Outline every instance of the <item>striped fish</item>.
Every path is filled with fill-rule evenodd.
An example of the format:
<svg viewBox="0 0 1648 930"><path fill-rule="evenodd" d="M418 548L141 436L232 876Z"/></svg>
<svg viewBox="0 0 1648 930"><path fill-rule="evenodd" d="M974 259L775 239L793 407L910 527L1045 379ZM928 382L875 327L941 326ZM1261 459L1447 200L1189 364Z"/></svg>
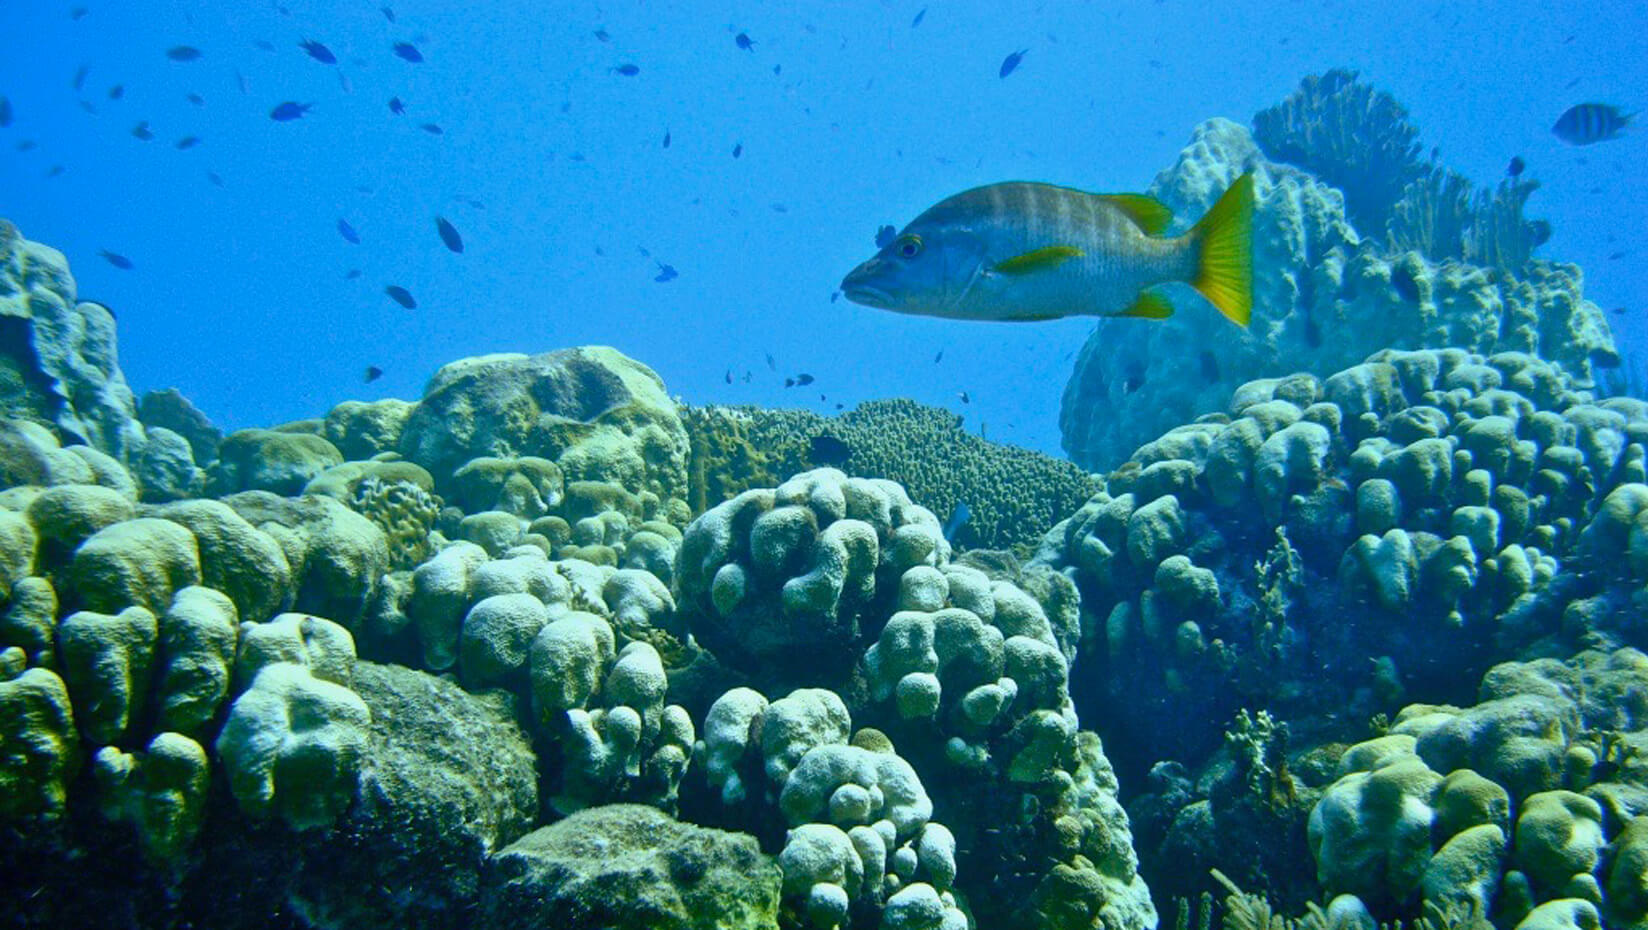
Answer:
<svg viewBox="0 0 1648 930"><path fill-rule="evenodd" d="M1251 174L1241 176L1192 230L1179 237L1162 237L1172 218L1168 208L1143 194L1095 194L1041 183L1007 182L977 188L949 197L925 211L842 281L842 292L855 303L897 312L968 320L1031 321L1083 315L1166 319L1174 309L1156 285L1187 281L1231 321L1246 327L1252 307L1251 231L1254 194Z"/></svg>
<svg viewBox="0 0 1648 930"><path fill-rule="evenodd" d="M1636 114L1622 115L1617 107L1600 103L1581 103L1566 110L1552 127L1552 133L1564 142L1577 146L1587 145L1618 138Z"/></svg>

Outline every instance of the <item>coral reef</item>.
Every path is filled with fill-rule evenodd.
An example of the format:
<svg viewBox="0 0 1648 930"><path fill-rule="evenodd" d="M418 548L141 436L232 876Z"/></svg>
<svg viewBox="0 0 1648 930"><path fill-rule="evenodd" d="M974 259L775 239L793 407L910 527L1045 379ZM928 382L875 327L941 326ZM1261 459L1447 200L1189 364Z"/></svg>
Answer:
<svg viewBox="0 0 1648 930"><path fill-rule="evenodd" d="M1072 575L1081 587L1088 690L1077 689L1078 706L1123 701L1129 711L1112 716L1112 751L1129 757L1140 739L1135 772L1164 757L1202 756L1218 742L1213 721L1228 720L1240 706L1265 707L1287 719L1318 719L1326 706L1359 721L1399 706L1404 690L1449 697L1490 664L1534 650L1558 651L1631 634L1638 628L1623 604L1629 584L1610 597L1578 602L1577 595L1602 595L1603 582L1558 570L1589 539L1597 552L1624 538L1642 471L1645 405L1624 399L1595 403L1555 366L1514 352L1484 358L1458 350L1386 351L1323 380L1306 375L1252 382L1238 389L1226 413L1205 417L1142 446L1083 508L1048 536L1039 559Z"/></svg>
<svg viewBox="0 0 1648 930"><path fill-rule="evenodd" d="M1407 110L1392 97L1358 80L1355 71L1335 68L1322 75L1308 75L1294 94L1278 105L1254 114L1252 136L1270 160L1288 163L1307 170L1343 193L1348 219L1357 229L1376 230L1384 228L1389 212L1407 185L1423 175L1417 129L1407 122Z"/></svg>
<svg viewBox="0 0 1648 930"><path fill-rule="evenodd" d="M1168 320L1142 325L1132 320L1102 321L1082 349L1064 395L1060 419L1064 448L1075 462L1091 469L1109 469L1154 435L1222 408L1229 392L1248 380L1301 370L1322 378L1384 348L1460 347L1477 353L1526 352L1560 367L1586 388L1595 377L1594 361L1618 358L1602 311L1582 296L1583 277L1577 267L1527 257L1550 230L1521 217L1521 207L1534 182L1519 180L1480 194L1443 172L1399 170L1402 132L1388 137L1356 129L1361 110L1334 105L1322 119L1367 157L1385 165L1375 195L1385 205L1370 219L1347 207L1355 200L1332 179L1341 172L1368 170L1341 153L1329 158L1340 169L1303 161L1283 165L1243 127L1221 119L1199 125L1175 165L1159 175L1149 191L1182 218L1200 217L1237 176L1251 171L1255 176L1254 263L1258 270L1252 323L1244 333L1207 325L1203 307L1188 307ZM1301 125L1315 125L1308 106ZM1366 116L1381 125L1393 116Z"/></svg>
<svg viewBox="0 0 1648 930"><path fill-rule="evenodd" d="M179 499L197 493L202 476L192 441L168 426L185 426L193 435L201 435L188 417L158 415L150 427L138 418L138 405L118 365L114 315L101 304L80 301L64 255L46 246L25 240L13 225L0 219L0 416L40 424L67 447L92 449L126 465L132 472L127 478L149 500Z"/></svg>
<svg viewBox="0 0 1648 930"><path fill-rule="evenodd" d="M972 515L953 540L960 546L996 549L1031 546L1049 527L1097 489L1097 481L1069 463L1023 449L991 442L963 430L958 415L903 399L868 401L837 417L824 417L807 411L715 406L685 409L683 417L693 441L689 480L694 514L752 488L776 485L785 477L818 465L833 465L852 477L892 479L944 521L963 503ZM845 463L813 461L810 446L820 435L838 440L851 451Z"/></svg>

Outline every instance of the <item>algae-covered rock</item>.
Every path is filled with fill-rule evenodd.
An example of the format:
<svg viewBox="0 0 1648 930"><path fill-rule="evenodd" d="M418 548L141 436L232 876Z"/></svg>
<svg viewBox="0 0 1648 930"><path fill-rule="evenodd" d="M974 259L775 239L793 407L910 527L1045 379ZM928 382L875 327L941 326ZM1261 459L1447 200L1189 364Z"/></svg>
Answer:
<svg viewBox="0 0 1648 930"><path fill-rule="evenodd" d="M676 408L657 375L643 365L606 347L583 347L530 356L514 354L491 355L450 363L437 372L405 424L398 449L406 458L428 468L442 489L464 463L479 457L533 456L554 462L567 480L609 481L656 495L660 500L685 499L688 440Z"/></svg>
<svg viewBox="0 0 1648 930"><path fill-rule="evenodd" d="M78 722L87 739L96 744L115 743L127 735L128 727L141 715L149 697L151 672L158 638L157 616L141 606L131 606L114 615L79 610L65 618L58 626L58 649L64 678L73 697Z"/></svg>
<svg viewBox="0 0 1648 930"><path fill-rule="evenodd" d="M778 902L781 879L777 865L761 853L754 838L681 823L652 808L635 805L612 805L583 811L528 835L497 854L484 880L477 928L511 928L523 925L569 927L646 927L658 930L760 930L778 927Z"/></svg>
<svg viewBox="0 0 1648 930"><path fill-rule="evenodd" d="M278 816L296 830L330 826L355 798L371 720L370 710L353 690L314 676L306 666L283 662L264 666L233 704L214 747L226 770L231 791L243 812L255 817Z"/></svg>
<svg viewBox="0 0 1648 930"><path fill-rule="evenodd" d="M239 637L237 612L231 599L214 589L199 586L182 589L159 620L157 659L158 726L198 739L228 696Z"/></svg>
<svg viewBox="0 0 1648 930"><path fill-rule="evenodd" d="M241 618L260 622L280 611L295 594L291 570L284 552L274 538L253 526L227 505L214 500L191 500L171 503L153 509L152 514L187 528L195 538L200 556L202 583L228 596L234 603Z"/></svg>
<svg viewBox="0 0 1648 930"><path fill-rule="evenodd" d="M219 446L219 460L211 467L207 488L214 497L259 489L285 496L299 495L306 484L326 469L342 462L343 457L336 447L321 436L305 433L258 429L247 429L230 434Z"/></svg>
<svg viewBox="0 0 1648 930"><path fill-rule="evenodd" d="M492 857L529 830L538 816L537 780L530 740L516 722L512 701L498 694L471 695L450 682L404 667L361 662L355 667L354 686L371 716L361 766L358 799L343 812L334 830L306 834L284 858L297 861L290 887L291 900L318 926L398 926L460 930L471 926L481 890L481 877Z"/></svg>
<svg viewBox="0 0 1648 930"><path fill-rule="evenodd" d="M290 609L317 614L351 627L363 620L391 563L387 539L377 524L330 497L315 494L289 500L260 490L225 497L224 502L250 524L275 539L285 557L295 589Z"/></svg>
<svg viewBox="0 0 1648 930"><path fill-rule="evenodd" d="M164 519L144 517L113 524L92 534L76 549L67 573L69 584L63 591L71 606L112 613L134 605L156 614L164 612L176 590L201 582L200 554L196 539L186 528Z"/></svg>
<svg viewBox="0 0 1648 930"><path fill-rule="evenodd" d="M204 821L208 783L208 760L205 750L191 738L175 732L164 732L156 736L142 751L129 753L111 745L101 748L93 762L93 775L98 785L100 806L106 818L131 823L146 854L161 861L177 857L193 843Z"/></svg>
<svg viewBox="0 0 1648 930"><path fill-rule="evenodd" d="M55 672L42 668L21 669L21 655L8 649L10 657L0 653L0 742L8 748L0 756L0 819L10 821L35 815L60 816L67 806L67 786L79 767L80 742L67 687Z"/></svg>

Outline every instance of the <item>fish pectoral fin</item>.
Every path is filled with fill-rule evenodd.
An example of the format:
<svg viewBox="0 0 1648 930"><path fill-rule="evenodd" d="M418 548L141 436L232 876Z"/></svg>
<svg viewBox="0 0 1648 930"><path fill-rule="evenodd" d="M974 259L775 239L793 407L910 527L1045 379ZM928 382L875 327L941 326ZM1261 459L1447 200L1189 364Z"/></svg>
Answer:
<svg viewBox="0 0 1648 930"><path fill-rule="evenodd" d="M993 271L1005 274L1025 274L1057 267L1068 259L1080 257L1084 254L1080 249L1066 245L1053 245L1039 248L999 262L992 266Z"/></svg>
<svg viewBox="0 0 1648 930"><path fill-rule="evenodd" d="M1171 223L1173 217L1170 209L1155 198L1140 194L1112 194L1099 196L1124 212L1145 234L1154 236L1162 234Z"/></svg>
<svg viewBox="0 0 1648 930"><path fill-rule="evenodd" d="M1111 315L1115 316L1162 320L1169 318L1173 313L1173 306L1162 294L1147 289L1141 292L1133 304L1123 310Z"/></svg>

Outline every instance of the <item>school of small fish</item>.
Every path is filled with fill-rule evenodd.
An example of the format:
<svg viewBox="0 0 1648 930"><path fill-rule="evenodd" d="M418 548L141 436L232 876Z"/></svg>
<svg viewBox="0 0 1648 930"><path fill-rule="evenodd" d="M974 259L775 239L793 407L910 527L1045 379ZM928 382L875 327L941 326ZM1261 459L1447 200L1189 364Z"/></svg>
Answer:
<svg viewBox="0 0 1648 930"><path fill-rule="evenodd" d="M1039 320L1076 315L1164 318L1175 309L1155 288L1164 282L1188 281L1225 317L1245 327L1251 306L1251 180L1244 175L1189 233L1173 239L1160 235L1168 220L1165 208L1141 195L1099 195L1046 185L1016 182L975 188L939 202L901 229L880 225L875 236L876 254L849 273L828 300L844 295L855 303L898 312L963 319ZM1620 139L1631 129L1636 115L1608 102L1574 104L1561 114L1549 130L1560 142L1579 148ZM284 124L322 121L333 108L321 101L280 100L268 105L267 120ZM204 74L221 61L210 48L176 43L162 53L183 74ZM318 65L336 69L340 89L349 94L353 87L338 54L323 41L306 36L289 45ZM388 42L386 53L409 67L427 65L424 35ZM434 216L435 235L450 254L465 254L466 241L450 218ZM82 96L95 69L83 62L73 70L70 85L82 110L96 117L101 107ZM1420 285L1405 268L1396 268L1391 283L1403 300L1420 302ZM1009 51L996 67L999 81L1023 70L1029 47ZM753 56L773 48L730 26L732 48ZM387 283L382 293L408 311L420 306L407 286ZM605 70L617 78L645 80L640 62L619 60ZM657 268L651 280L662 285L681 277L675 267L639 249ZM361 246L363 237L347 218L338 217L335 231L349 245ZM113 268L132 272L138 265L125 254L105 249L98 253ZM18 118L13 100L0 93L0 131L12 127ZM157 125L138 119L128 134L143 143L157 139ZM187 152L203 145L201 134L176 135L173 149ZM125 82L105 84L107 106L126 100ZM1505 177L1521 178L1528 162L1519 154L1508 161ZM408 113L408 101L395 94L386 105L395 117ZM809 373L785 377L784 387L803 387L815 382ZM252 80L235 68L235 80L242 95L253 96ZM416 127L430 136L446 135L439 122L423 121ZM196 108L206 108L207 96L191 89L183 97ZM909 21L911 31L923 25L930 9L922 6ZM209 168L203 175L213 187L226 187L223 175ZM603 45L615 41L608 29L597 28L590 34ZM252 45L268 53L280 52L275 42L257 38ZM735 138L729 152L736 161L745 153L745 141ZM43 174L47 179L63 175L67 166L55 162ZM390 25L399 23L394 9L384 5L378 10ZM369 366L364 380L372 383L384 374L381 367ZM665 127L661 147L670 150L675 134ZM91 8L73 7L70 19L81 20ZM17 142L20 153L38 147L33 139ZM768 204L774 213L787 213L789 207L777 201ZM343 277L352 281L364 275L353 267ZM955 395L964 406L972 395L963 389ZM585 161L581 152L565 156L573 162ZM479 211L479 201L458 198Z"/></svg>

